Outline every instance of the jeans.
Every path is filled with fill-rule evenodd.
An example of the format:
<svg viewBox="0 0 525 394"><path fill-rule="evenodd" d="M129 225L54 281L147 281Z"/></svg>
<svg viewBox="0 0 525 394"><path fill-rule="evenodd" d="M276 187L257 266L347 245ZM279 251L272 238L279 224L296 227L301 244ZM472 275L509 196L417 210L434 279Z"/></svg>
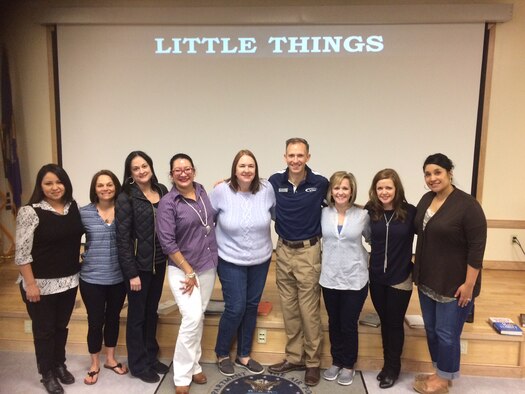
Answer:
<svg viewBox="0 0 525 394"><path fill-rule="evenodd" d="M68 324L73 311L77 292L77 287L59 293L41 296L39 302L28 302L25 291L20 282L20 288L21 294L29 315L32 321L32 327L38 372L43 375L66 361L66 345L68 334Z"/></svg>
<svg viewBox="0 0 525 394"><path fill-rule="evenodd" d="M141 282L141 291L130 291L129 279L125 281L128 299L128 316L126 330L126 340L128 355L128 363L130 370L133 375L137 375L149 370L157 360L157 355L159 350L159 346L156 337L158 317L157 311L162 292L167 263L155 264L155 273L148 271L139 271L139 275Z"/></svg>
<svg viewBox="0 0 525 394"><path fill-rule="evenodd" d="M404 290L393 288L392 286L375 283L370 283L370 293L373 304L379 316L381 324L381 331L384 360L383 370L398 376L401 368L401 355L403 350L404 340L404 317L412 294L412 290Z"/></svg>
<svg viewBox="0 0 525 394"><path fill-rule="evenodd" d="M80 279L80 292L88 314L88 333L87 337L88 349L90 354L95 354L101 351L103 339L106 347L116 347L119 334L120 322L120 314L126 295L126 290L124 282L112 285L103 285L86 282Z"/></svg>
<svg viewBox="0 0 525 394"><path fill-rule="evenodd" d="M202 368L199 363L202 353L201 342L204 323L204 314L212 294L214 286L217 269L213 268L205 271L198 274L197 279L199 287L194 287L191 296L188 292L184 295L181 282L186 279L183 270L169 264L168 269L168 281L181 315L181 322L175 346L173 360L174 382L175 386L189 386L192 381L192 376L202 372Z"/></svg>
<svg viewBox="0 0 525 394"><path fill-rule="evenodd" d="M427 341L432 362L439 376L450 380L459 378L460 360L460 337L464 324L473 304L471 301L466 307L459 307L457 301L445 303L438 302L432 299L419 290L419 298L427 337Z"/></svg>
<svg viewBox="0 0 525 394"><path fill-rule="evenodd" d="M359 290L339 290L322 287L323 296L329 319L329 335L331 346L332 364L342 368L353 369L358 355L358 320L365 301L368 294L368 284Z"/></svg>
<svg viewBox="0 0 525 394"><path fill-rule="evenodd" d="M246 357L250 355L252 346L253 334L256 324L258 306L265 284L270 264L270 260L258 265L244 266L233 264L220 258L217 271L222 287L223 296L225 303L225 309L220 320L215 351L219 358L228 356L233 339L237 336L237 357Z"/></svg>

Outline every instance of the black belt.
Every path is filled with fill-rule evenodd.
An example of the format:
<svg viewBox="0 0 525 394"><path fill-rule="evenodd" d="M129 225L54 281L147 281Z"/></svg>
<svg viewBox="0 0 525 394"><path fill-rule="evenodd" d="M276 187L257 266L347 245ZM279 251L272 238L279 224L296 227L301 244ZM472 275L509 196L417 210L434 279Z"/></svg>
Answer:
<svg viewBox="0 0 525 394"><path fill-rule="evenodd" d="M280 238L283 244L293 249L299 249L305 247L313 246L316 245L319 240L319 237L315 237L307 240L294 241L290 241L282 238Z"/></svg>

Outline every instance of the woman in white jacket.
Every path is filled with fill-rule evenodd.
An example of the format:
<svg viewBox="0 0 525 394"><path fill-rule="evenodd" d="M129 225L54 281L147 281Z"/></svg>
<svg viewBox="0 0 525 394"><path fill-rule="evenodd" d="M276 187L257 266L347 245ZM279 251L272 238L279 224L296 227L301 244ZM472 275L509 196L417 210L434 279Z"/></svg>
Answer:
<svg viewBox="0 0 525 394"><path fill-rule="evenodd" d="M342 385L349 385L353 382L354 368L358 353L358 319L368 293L368 254L362 243L363 237L368 240L370 236L369 216L366 210L354 205L357 192L356 178L350 173L339 171L331 176L327 199L330 205L323 209L321 219L323 242L323 249L320 282L329 319L329 335L331 344L332 366L323 373L324 380L335 380Z"/></svg>

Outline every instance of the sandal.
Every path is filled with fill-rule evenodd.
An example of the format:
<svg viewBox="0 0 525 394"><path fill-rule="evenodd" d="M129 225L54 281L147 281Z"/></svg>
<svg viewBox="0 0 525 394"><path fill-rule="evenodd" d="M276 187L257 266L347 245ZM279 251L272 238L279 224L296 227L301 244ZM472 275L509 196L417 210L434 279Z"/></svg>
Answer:
<svg viewBox="0 0 525 394"><path fill-rule="evenodd" d="M128 373L130 371L126 368L128 367L123 366L123 364L119 362L114 366L110 366L106 364L104 364L104 368L112 370L114 372L119 375L124 375ZM121 371L122 372L118 372L117 369L120 369Z"/></svg>
<svg viewBox="0 0 525 394"><path fill-rule="evenodd" d="M88 371L87 375L84 379L84 383L87 385L94 385L98 380L98 375L100 371L100 369L96 370L98 371ZM91 379L91 381L90 381L87 379Z"/></svg>

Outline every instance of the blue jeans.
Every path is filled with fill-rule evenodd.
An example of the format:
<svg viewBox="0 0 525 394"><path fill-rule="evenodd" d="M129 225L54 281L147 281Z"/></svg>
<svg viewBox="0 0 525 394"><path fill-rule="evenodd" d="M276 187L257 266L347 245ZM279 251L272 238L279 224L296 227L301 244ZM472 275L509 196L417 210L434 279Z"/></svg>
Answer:
<svg viewBox="0 0 525 394"><path fill-rule="evenodd" d="M254 331L256 323L258 306L265 284L270 263L270 260L258 265L250 266L240 266L227 262L219 257L217 272L222 286L223 297L225 302L225 309L220 320L215 351L218 357L224 357L229 356L231 345L236 334L237 336L237 357L246 357L250 355Z"/></svg>
<svg viewBox="0 0 525 394"><path fill-rule="evenodd" d="M466 307L459 307L457 301L445 303L438 302L432 299L419 290L419 298L426 331L427 341L432 362L439 376L450 380L459 378L460 362L460 338L464 324L473 304L471 301Z"/></svg>

